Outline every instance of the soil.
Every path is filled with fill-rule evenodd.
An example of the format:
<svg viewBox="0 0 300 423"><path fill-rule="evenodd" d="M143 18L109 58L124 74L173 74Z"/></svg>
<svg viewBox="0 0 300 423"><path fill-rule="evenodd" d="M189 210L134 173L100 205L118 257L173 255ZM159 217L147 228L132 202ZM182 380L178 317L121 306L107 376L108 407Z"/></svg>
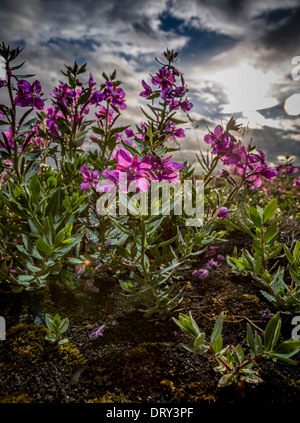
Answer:
<svg viewBox="0 0 300 423"><path fill-rule="evenodd" d="M190 341L179 329L171 317L163 321L148 321L137 311L123 305L124 301L119 284L115 279L108 275L93 282L99 292L84 291L82 282L75 291L54 281L45 291L21 294L2 293L0 301L0 314L6 318L7 339L0 342L0 403L154 403L241 404L300 404L300 367L269 359L258 362L259 373L264 382L257 385L246 385L245 389L236 390L233 386L220 389L217 385L220 376L214 370L215 364L210 354L199 356L187 351L183 346ZM184 268L179 273L178 283L184 288L183 314L191 312L201 329L210 335L216 319L223 310L225 319L223 333L224 343L235 345L239 344L247 350L246 337L247 322L251 324L254 330L264 329L269 319L262 316L259 311L269 309L273 314L277 311L268 303L249 279L232 274L225 260L221 267L211 271L208 279L202 280L192 276L193 269L201 268L207 260L203 257L191 268ZM58 314L62 317L68 317L70 322L69 328L65 334L72 349L71 356L57 354L45 339L44 313ZM220 244L218 254L231 254L235 245L238 249L249 245L249 240L242 234L231 234L230 241ZM293 316L282 314L282 340L290 338L292 328L290 322ZM105 324L103 335L93 339L89 336L93 330ZM80 280L84 281L84 274Z"/></svg>

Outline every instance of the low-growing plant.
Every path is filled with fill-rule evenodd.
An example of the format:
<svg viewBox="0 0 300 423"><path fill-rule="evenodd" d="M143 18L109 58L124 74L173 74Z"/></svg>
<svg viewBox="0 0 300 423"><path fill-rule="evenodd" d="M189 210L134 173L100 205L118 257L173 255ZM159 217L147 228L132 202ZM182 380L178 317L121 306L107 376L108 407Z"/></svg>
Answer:
<svg viewBox="0 0 300 423"><path fill-rule="evenodd" d="M300 363L290 359L299 352L300 346L300 341L296 341L292 338L278 344L281 327L281 321L279 313L275 314L268 324L265 330L263 340L257 332L253 333L250 323L247 326L247 342L251 351L247 354L239 343L237 346L229 345L223 346L222 330L223 328L223 313L221 313L214 326L210 339L206 340L206 335L202 332L190 313L189 315L179 314L179 319L173 318L174 321L185 334L192 339L192 342L184 346L187 350L199 355L209 352L214 356L217 366L213 369L222 375L218 383L218 387L224 387L233 384L237 386L245 382L255 384L262 382L257 369L254 364L262 358L270 358L282 360L290 364Z"/></svg>
<svg viewBox="0 0 300 423"><path fill-rule="evenodd" d="M262 289L262 294L275 305L280 308L287 311L296 312L300 311L300 286L298 273L299 271L299 243L296 244L293 255L289 251L285 246L284 250L290 263L289 270L291 277L291 282L287 284L287 273L285 267L278 265L278 262L271 262L278 257L283 248L281 244L276 242L278 234L278 219L274 219L277 211L277 200L274 199L264 208L246 205L247 212L250 220L249 224L242 224L243 229L253 238L251 251L244 250L239 258L237 255L237 250L235 249L232 257L227 256L227 261L234 271L251 276L255 285Z"/></svg>
<svg viewBox="0 0 300 423"><path fill-rule="evenodd" d="M45 318L46 324L48 328L52 333L52 335L46 335L45 339L53 343L57 343L59 346L68 342L68 338L63 338L62 336L67 330L69 326L69 322L68 318L65 318L61 320L60 316L57 314L54 316L48 315L50 314L45 314Z"/></svg>

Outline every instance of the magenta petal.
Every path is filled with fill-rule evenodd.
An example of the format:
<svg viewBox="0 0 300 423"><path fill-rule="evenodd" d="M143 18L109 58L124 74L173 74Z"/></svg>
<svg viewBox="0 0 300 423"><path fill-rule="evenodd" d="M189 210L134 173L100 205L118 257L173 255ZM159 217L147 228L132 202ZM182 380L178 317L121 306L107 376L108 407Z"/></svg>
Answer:
<svg viewBox="0 0 300 423"><path fill-rule="evenodd" d="M208 134L204 136L204 140L207 144L211 144L214 140L211 135Z"/></svg>
<svg viewBox="0 0 300 423"><path fill-rule="evenodd" d="M40 93L41 91L41 85L39 81L37 80L36 79L32 85L31 89L36 93Z"/></svg>
<svg viewBox="0 0 300 423"><path fill-rule="evenodd" d="M90 184L87 182L82 182L80 188L81 186L81 190L86 191L90 188Z"/></svg>
<svg viewBox="0 0 300 423"><path fill-rule="evenodd" d="M85 177L89 179L90 179L90 173L87 167L88 166L83 165L81 168L81 172L83 175Z"/></svg>
<svg viewBox="0 0 300 423"><path fill-rule="evenodd" d="M168 165L166 166L172 170L179 170L183 168L184 166L184 164L183 163L169 162L166 164Z"/></svg>
<svg viewBox="0 0 300 423"><path fill-rule="evenodd" d="M137 190L143 192L147 192L149 190L150 186L150 184L148 180L144 178L137 177L137 178L132 181L133 185L136 189Z"/></svg>
<svg viewBox="0 0 300 423"><path fill-rule="evenodd" d="M24 80L19 80L17 84L19 88L23 91L28 92L31 90L31 85L28 81Z"/></svg>
<svg viewBox="0 0 300 423"><path fill-rule="evenodd" d="M223 132L223 130L221 126L222 125L219 125L215 128L214 133L214 134L217 138L222 136Z"/></svg>
<svg viewBox="0 0 300 423"><path fill-rule="evenodd" d="M43 110L45 106L43 100L39 99L41 98L37 98L35 99L34 100L34 106L39 110Z"/></svg>
<svg viewBox="0 0 300 423"><path fill-rule="evenodd" d="M108 192L115 189L116 186L114 182L105 180L106 181L99 181L97 185L96 186L96 191L99 192L104 192L102 193Z"/></svg>
<svg viewBox="0 0 300 423"><path fill-rule="evenodd" d="M131 166L133 161L132 155L125 149L121 149L117 152L116 157L118 164L119 165L126 168Z"/></svg>

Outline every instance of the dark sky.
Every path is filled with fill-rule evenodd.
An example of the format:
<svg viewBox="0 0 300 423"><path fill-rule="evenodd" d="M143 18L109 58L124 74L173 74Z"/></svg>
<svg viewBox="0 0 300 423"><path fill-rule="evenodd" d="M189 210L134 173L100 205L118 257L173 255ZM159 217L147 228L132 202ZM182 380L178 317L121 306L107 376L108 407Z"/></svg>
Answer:
<svg viewBox="0 0 300 423"><path fill-rule="evenodd" d="M246 0L241 1L191 0L92 0L0 0L0 41L24 48L22 55L27 61L25 73L34 73L41 82L45 98L62 77L59 71L67 64L88 62L88 67L98 84L102 82L101 72L110 72L117 68L118 79L123 80L123 88L127 94L127 109L123 115L124 124L139 123L142 118L139 106L144 104L140 94L142 78L150 83L149 73L154 73L157 66L153 57L158 57L167 48L181 50L178 67L184 74L190 90L189 96L194 104L191 114L196 130L189 123L186 127L187 138L180 141L182 157L192 161L198 148L197 138L201 142L207 125L212 129L220 122L226 123L232 114L252 130L245 140L252 138L252 143L264 149L270 162L277 162L277 156L287 154L296 156L296 163L300 164L300 94L287 103L288 115L284 109L285 100L300 91L300 81L292 79L293 58L300 56L300 5L298 0Z"/></svg>

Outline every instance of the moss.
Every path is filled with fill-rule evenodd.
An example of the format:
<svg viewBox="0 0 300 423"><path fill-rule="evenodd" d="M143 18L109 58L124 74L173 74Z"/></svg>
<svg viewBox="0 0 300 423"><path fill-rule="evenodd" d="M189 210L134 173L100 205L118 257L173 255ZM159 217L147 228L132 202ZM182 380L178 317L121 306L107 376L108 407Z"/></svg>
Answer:
<svg viewBox="0 0 300 423"><path fill-rule="evenodd" d="M98 382L102 382L107 380L109 379L109 375L108 374L104 374L108 371L104 368L102 367L97 367L93 369L94 375L94 380Z"/></svg>
<svg viewBox="0 0 300 423"><path fill-rule="evenodd" d="M87 402L90 403L129 403L131 402L126 395L122 393L117 391L113 392L108 391L101 397L92 399Z"/></svg>
<svg viewBox="0 0 300 423"><path fill-rule="evenodd" d="M43 360L44 351L46 342L45 337L49 332L46 327L32 324L26 325L20 325L12 327L8 334L8 338L5 347L5 354L8 361L14 364L23 363L30 363L35 364L35 363Z"/></svg>
<svg viewBox="0 0 300 423"><path fill-rule="evenodd" d="M165 379L160 382L160 384L163 388L165 390L169 392L174 393L176 389L173 382L169 380Z"/></svg>
<svg viewBox="0 0 300 423"><path fill-rule="evenodd" d="M84 361L82 356L77 348L70 342L58 346L50 345L55 348L49 348L49 352L47 355L51 361L58 362L65 366L72 372L84 365Z"/></svg>
<svg viewBox="0 0 300 423"><path fill-rule="evenodd" d="M67 367L72 372L84 364L84 360L76 347L70 342L62 345L58 345L45 340L45 336L49 334L49 330L45 327L40 325L30 324L28 325L19 325L12 328L8 334L8 339L5 345L5 349L4 353L8 362L16 365L21 363L28 364L34 364L45 361L51 361Z"/></svg>
<svg viewBox="0 0 300 423"><path fill-rule="evenodd" d="M254 304L259 304L261 303L259 298L256 295L244 294L242 296L247 302L256 303Z"/></svg>
<svg viewBox="0 0 300 423"><path fill-rule="evenodd" d="M190 403L212 403L216 402L217 398L213 393L208 391L212 388L207 384L202 384L195 382L193 382L186 385L180 389L176 389L176 392L174 398L177 402L186 401Z"/></svg>
<svg viewBox="0 0 300 423"><path fill-rule="evenodd" d="M28 394L14 393L16 394L8 394L0 395L0 403L31 403L33 400L33 398L29 397Z"/></svg>
<svg viewBox="0 0 300 423"><path fill-rule="evenodd" d="M142 359L142 360L154 358L167 346L171 344L164 342L146 342L140 344L136 347L134 348L125 355L127 359L132 360L137 360Z"/></svg>

